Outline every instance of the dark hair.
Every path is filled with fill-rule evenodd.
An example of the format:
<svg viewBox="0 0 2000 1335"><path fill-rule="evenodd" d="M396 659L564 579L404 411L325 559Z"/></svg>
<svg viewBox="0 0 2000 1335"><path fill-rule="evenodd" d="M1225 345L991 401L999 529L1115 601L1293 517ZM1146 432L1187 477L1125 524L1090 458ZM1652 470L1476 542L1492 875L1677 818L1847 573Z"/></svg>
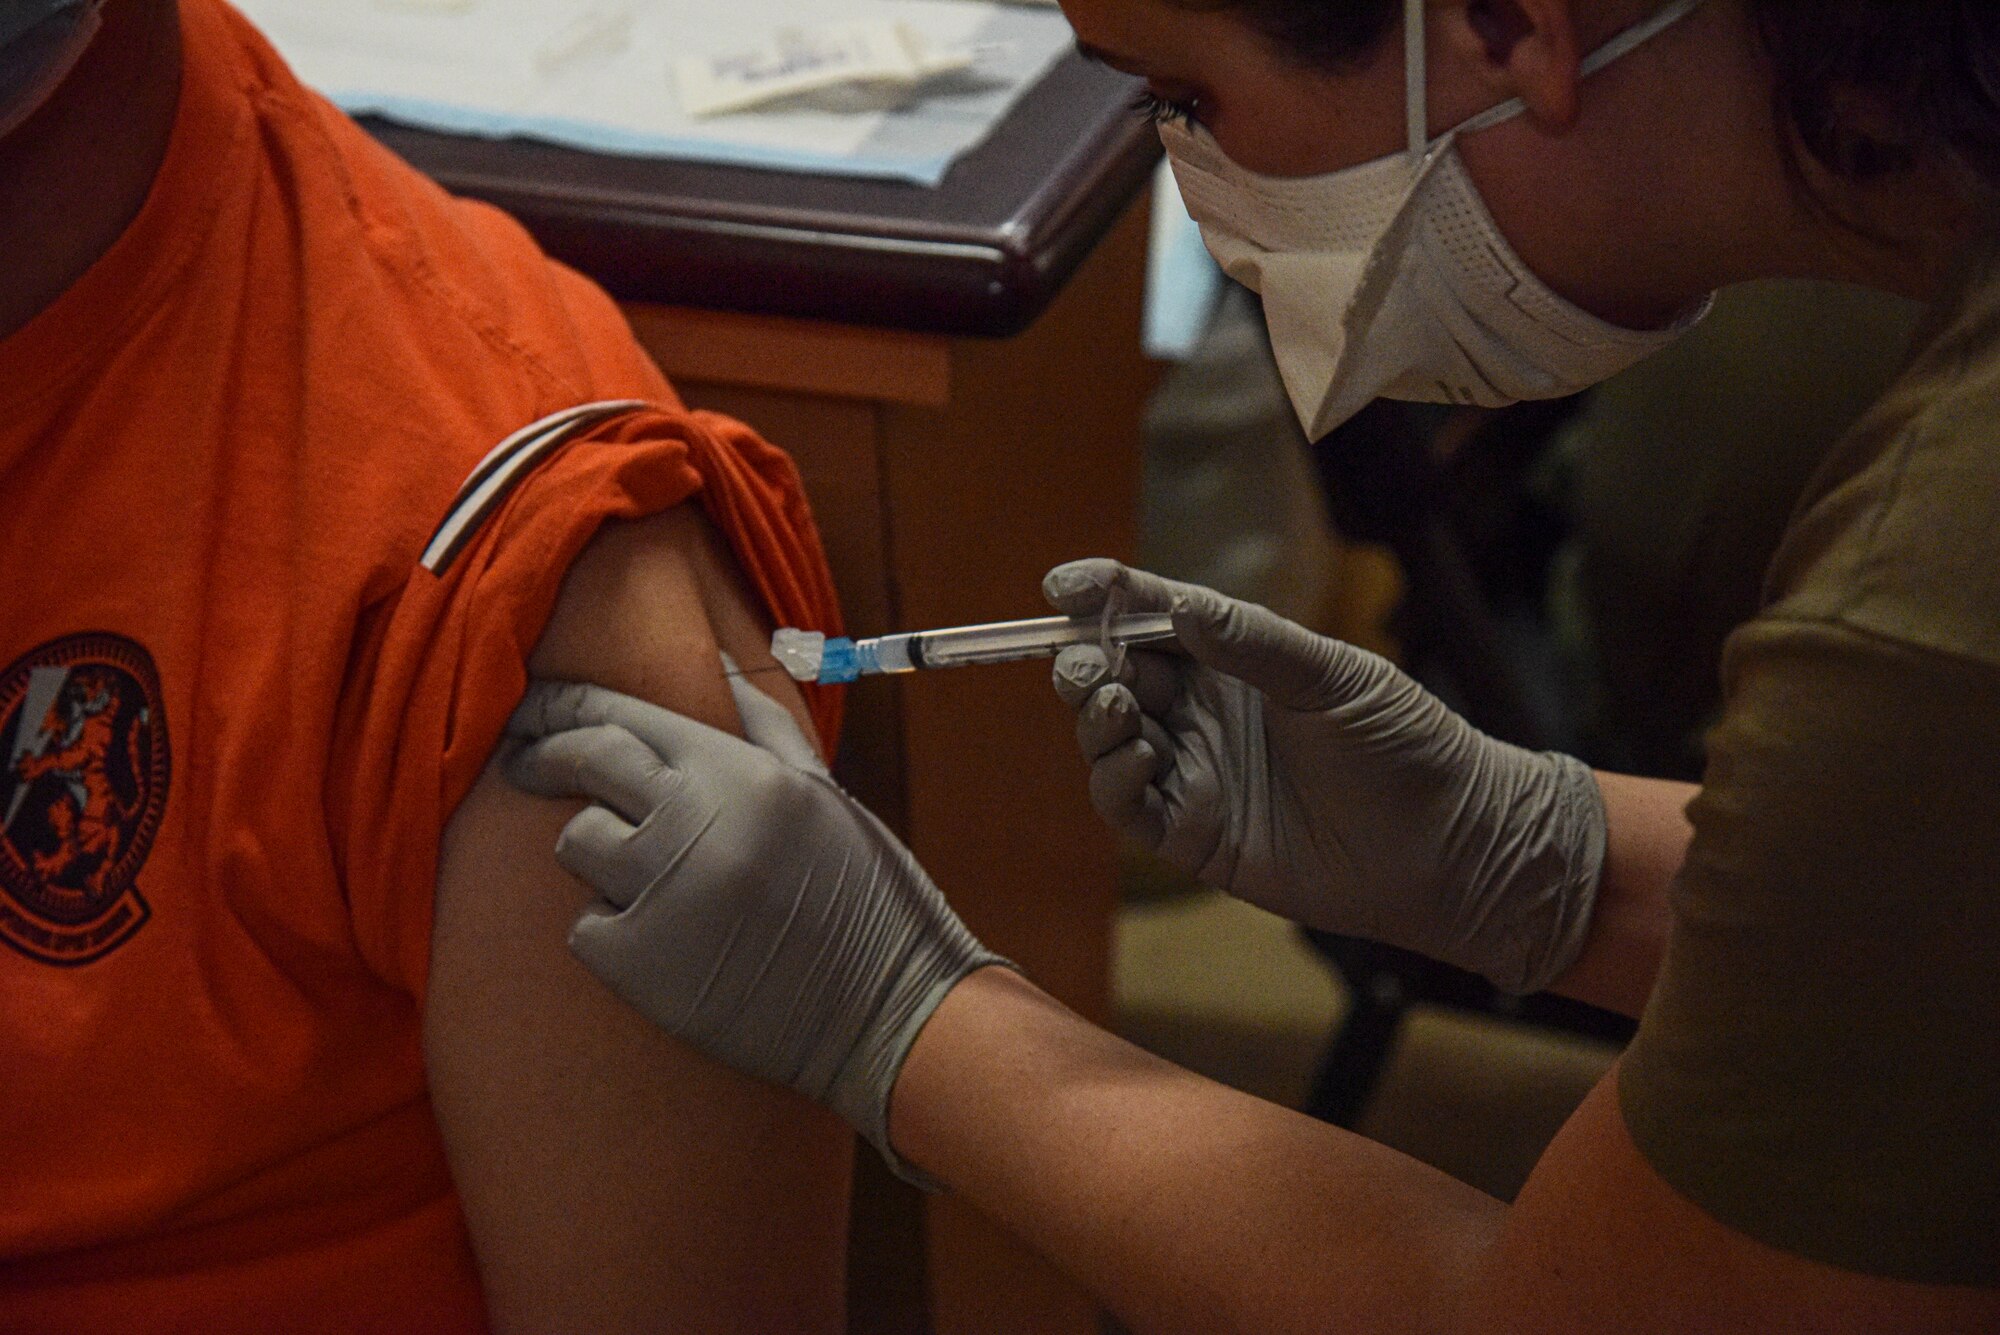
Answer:
<svg viewBox="0 0 2000 1335"><path fill-rule="evenodd" d="M1774 94L1778 114L1801 146L1829 170L1850 179L1863 180L1894 174L1927 159L1958 164L1989 190L2000 191L2000 4L1993 0L1746 0L1775 77ZM1342 69L1371 50L1393 27L1402 9L1396 0L1174 0L1188 8L1237 10L1278 47L1315 68Z"/></svg>
<svg viewBox="0 0 2000 1335"><path fill-rule="evenodd" d="M1859 181L1896 173L1923 161L1956 162L1989 189L2000 189L2000 7L1991 0L1751 0L1751 10L1774 70L1776 107L1801 144L1830 171Z"/></svg>

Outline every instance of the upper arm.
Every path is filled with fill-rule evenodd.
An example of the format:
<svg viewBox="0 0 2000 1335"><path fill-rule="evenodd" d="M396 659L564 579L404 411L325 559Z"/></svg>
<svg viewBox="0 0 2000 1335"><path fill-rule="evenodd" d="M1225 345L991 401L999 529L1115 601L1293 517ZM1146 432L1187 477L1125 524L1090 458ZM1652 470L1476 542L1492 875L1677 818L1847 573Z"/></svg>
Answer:
<svg viewBox="0 0 2000 1335"><path fill-rule="evenodd" d="M1690 810L1695 832L1673 899L1674 925L1658 987L1614 1081L1598 1089L1551 1149L1517 1204L1490 1280L1535 1319L1497 1325L1510 1329L2000 1331L2000 1286L2000 1261L2000 831L1992 801L2000 786L2000 669L1827 625L1770 621L1739 635L1729 654L1729 705L1711 739L1708 779Z"/></svg>
<svg viewBox="0 0 2000 1335"><path fill-rule="evenodd" d="M451 820L442 849L424 1030L432 1097L497 1328L604 1331L657 1328L747 1331L837 1329L843 1318L844 1239L852 1140L845 1128L797 1096L731 1072L661 1034L613 996L568 955L566 933L590 893L554 863L554 841L576 804L534 799L512 788L491 764ZM585 679L641 696L719 727L740 730L718 663L718 645L748 666L767 658L768 630L715 535L691 505L649 520L607 526L573 567L530 667L537 675ZM779 673L762 683L806 720L796 691Z"/></svg>
<svg viewBox="0 0 2000 1335"><path fill-rule="evenodd" d="M1591 1093L1552 1143L1517 1199L1468 1299L1462 1330L1530 1335L1608 1331L1624 1335L1686 1335L1690 1332L1803 1333L1955 1335L2000 1329L2000 1290L1918 1284L1841 1270L1761 1243L1723 1224L1674 1191L1638 1152L1619 1112L1614 1071Z"/></svg>

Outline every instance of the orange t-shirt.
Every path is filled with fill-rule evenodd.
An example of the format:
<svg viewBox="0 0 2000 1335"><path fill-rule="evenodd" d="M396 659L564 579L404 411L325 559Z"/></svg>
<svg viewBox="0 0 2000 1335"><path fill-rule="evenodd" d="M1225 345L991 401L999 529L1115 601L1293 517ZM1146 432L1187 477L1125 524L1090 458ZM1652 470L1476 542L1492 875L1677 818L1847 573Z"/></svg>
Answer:
<svg viewBox="0 0 2000 1335"><path fill-rule="evenodd" d="M501 733L566 568L604 520L652 513L698 495L777 622L831 628L835 609L816 535L788 459L738 424L682 408L602 293L548 259L501 213L442 194L297 83L255 31L218 0L183 0L184 84L167 157L142 211L116 245L58 302L0 348L0 899L0 1330L483 1330L483 1304L426 1089L419 1037L440 834ZM543 449L540 438L478 470L495 445L552 413L597 400L640 400ZM834 726L832 698L813 699L823 731Z"/></svg>

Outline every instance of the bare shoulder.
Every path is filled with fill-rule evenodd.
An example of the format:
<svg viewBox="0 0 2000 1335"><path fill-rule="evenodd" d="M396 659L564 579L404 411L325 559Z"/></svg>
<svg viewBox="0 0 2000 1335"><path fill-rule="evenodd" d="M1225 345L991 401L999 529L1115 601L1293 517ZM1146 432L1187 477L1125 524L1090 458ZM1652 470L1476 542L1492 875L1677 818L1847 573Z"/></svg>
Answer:
<svg viewBox="0 0 2000 1335"><path fill-rule="evenodd" d="M555 612L531 660L531 670L539 677L590 681L666 705L717 727L740 731L721 673L717 649L727 651L745 668L773 668L769 652L771 627L723 539L695 504L689 503L643 520L606 526L570 570ZM758 685L793 710L810 736L809 720L797 688L780 670L759 672Z"/></svg>
<svg viewBox="0 0 2000 1335"><path fill-rule="evenodd" d="M795 1096L730 1072L660 1034L606 991L567 953L567 930L590 893L553 862L554 840L577 805L525 796L490 766L447 827L437 888L431 977L425 1010L425 1052L436 1110L497 1328L581 1330L835 1330L842 1324L845 1220L853 1141L843 1126ZM719 667L718 646L742 658L763 652L769 633L724 544L693 505L605 529L574 564L530 666L539 675L598 681L731 730L739 726Z"/></svg>
<svg viewBox="0 0 2000 1335"><path fill-rule="evenodd" d="M1511 1210L1501 1239L1492 1250L1463 1326L1469 1330L1506 1330L1523 1334L1617 1331L1624 1335L1786 1331L1849 1335L1941 1335L2000 1330L2000 1291L1908 1283L1840 1270L1778 1250L1723 1225L1674 1191L1639 1154L1619 1111L1613 1072L1592 1092L1553 1143Z"/></svg>

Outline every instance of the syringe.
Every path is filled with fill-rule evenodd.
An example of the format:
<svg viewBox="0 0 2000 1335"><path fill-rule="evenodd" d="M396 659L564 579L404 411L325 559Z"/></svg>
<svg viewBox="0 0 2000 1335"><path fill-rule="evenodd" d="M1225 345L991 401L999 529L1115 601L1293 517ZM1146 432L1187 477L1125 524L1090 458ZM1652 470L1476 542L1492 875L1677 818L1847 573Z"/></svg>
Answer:
<svg viewBox="0 0 2000 1335"><path fill-rule="evenodd" d="M1058 616L860 638L827 637L821 632L782 628L773 633L772 655L798 682L847 683L868 675L1052 657L1066 645L1099 644L1120 655L1125 646L1169 639L1174 635L1169 613L1137 613L1099 617Z"/></svg>

